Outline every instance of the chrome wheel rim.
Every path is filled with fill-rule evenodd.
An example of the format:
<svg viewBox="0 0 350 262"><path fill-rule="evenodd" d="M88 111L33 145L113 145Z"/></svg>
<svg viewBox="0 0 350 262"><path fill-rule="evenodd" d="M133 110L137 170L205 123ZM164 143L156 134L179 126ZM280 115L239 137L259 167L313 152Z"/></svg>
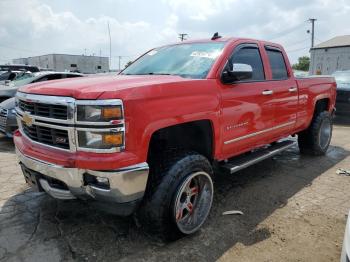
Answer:
<svg viewBox="0 0 350 262"><path fill-rule="evenodd" d="M213 197L213 184L211 179L209 175L202 171L191 174L187 177L180 186L177 192L175 201L174 210L174 216L176 224L178 228L182 233L186 234L190 234L194 232L199 229L206 219L208 215L211 208Z"/></svg>
<svg viewBox="0 0 350 262"><path fill-rule="evenodd" d="M331 138L332 129L331 127L331 123L329 119L324 119L322 122L319 135L319 139L321 148L324 149L329 145Z"/></svg>

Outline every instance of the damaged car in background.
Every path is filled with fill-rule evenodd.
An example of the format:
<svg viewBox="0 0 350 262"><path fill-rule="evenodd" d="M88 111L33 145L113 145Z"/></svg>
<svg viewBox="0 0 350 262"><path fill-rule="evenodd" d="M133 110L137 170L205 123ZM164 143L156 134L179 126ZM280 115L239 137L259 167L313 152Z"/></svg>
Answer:
<svg viewBox="0 0 350 262"><path fill-rule="evenodd" d="M350 117L350 70L345 70L347 71L337 71L332 74L332 75L335 79L337 84L337 88L336 109L336 115Z"/></svg>

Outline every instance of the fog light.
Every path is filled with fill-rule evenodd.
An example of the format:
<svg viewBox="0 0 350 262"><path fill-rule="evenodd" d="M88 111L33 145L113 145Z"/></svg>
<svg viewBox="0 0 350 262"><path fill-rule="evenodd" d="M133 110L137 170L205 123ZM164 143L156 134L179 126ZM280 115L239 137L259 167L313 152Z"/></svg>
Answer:
<svg viewBox="0 0 350 262"><path fill-rule="evenodd" d="M104 144L108 145L121 146L123 143L123 133L119 132L118 133L108 134L104 134L103 136L103 140Z"/></svg>
<svg viewBox="0 0 350 262"><path fill-rule="evenodd" d="M92 176L92 175L86 173L85 175L84 173L84 179L85 185L88 185L103 189L110 189L109 179L105 177Z"/></svg>
<svg viewBox="0 0 350 262"><path fill-rule="evenodd" d="M104 184L109 185L109 179L104 177L96 177L97 182L100 184Z"/></svg>

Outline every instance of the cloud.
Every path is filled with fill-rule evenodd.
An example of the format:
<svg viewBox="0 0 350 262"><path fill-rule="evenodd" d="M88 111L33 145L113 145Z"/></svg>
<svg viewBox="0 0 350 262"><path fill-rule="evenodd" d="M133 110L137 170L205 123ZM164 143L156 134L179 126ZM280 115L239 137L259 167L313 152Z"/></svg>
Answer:
<svg viewBox="0 0 350 262"><path fill-rule="evenodd" d="M251 0L242 1L234 0L218 0L214 1L208 0L203 1L197 0L190 1L180 0L165 0L173 10L171 11L178 15L177 30L188 33L190 37L210 37L214 32L219 31L221 35L228 36L234 36L254 38L270 40L280 43L285 46L292 61L296 62L297 58L302 55L308 55L311 41L311 36L306 31L311 28L310 24L307 20L312 17L317 18L316 27L316 43L327 40L332 37L338 35L350 34L350 28L346 26L350 21L350 2L346 0L335 1L329 0L288 0L284 1L276 0L265 1Z"/></svg>
<svg viewBox="0 0 350 262"><path fill-rule="evenodd" d="M264 1L254 0L247 0L243 2L238 0L155 0L151 2L144 0L127 0L121 1L101 0L97 3L79 0L74 1L56 0L0 0L0 10L7 10L0 13L0 63L17 57L37 55L47 53L99 54L101 49L102 56L109 56L109 43L107 23L111 26L113 67L117 68L118 60L117 56L123 56L122 65L152 47L178 41L178 33L187 33L190 39L201 38L209 38L216 31L225 36L238 36L271 40L283 44L289 52L289 56L294 63L299 56L307 55L310 44L310 35L305 32L311 27L307 20L310 16L317 18L316 27L316 43L323 41L337 35L350 34L350 28L346 26L350 21L350 2L346 0L339 0L335 2L330 0L287 0L283 1L277 0Z"/></svg>
<svg viewBox="0 0 350 262"><path fill-rule="evenodd" d="M109 23L111 32L112 44L113 67L117 67L118 61L117 56L122 56L123 64L156 45L167 43L171 39L175 39L177 35L171 28L176 22L176 16L171 16L167 22L167 26L159 28L145 21L127 22L129 21L122 22L113 17L101 15L97 17L91 17L84 20L79 18L70 11L60 12L54 12L50 6L39 2L36 0L29 0L24 2L17 0L9 1L0 2L0 10L7 10L6 14L0 16L0 24L4 26L0 30L1 39L0 48L1 61L22 56L32 56L47 53L65 53L82 54L86 51L88 55L94 54L99 56L100 50L103 56L109 56L109 41L107 24ZM13 16L14 14L20 18L18 19Z"/></svg>

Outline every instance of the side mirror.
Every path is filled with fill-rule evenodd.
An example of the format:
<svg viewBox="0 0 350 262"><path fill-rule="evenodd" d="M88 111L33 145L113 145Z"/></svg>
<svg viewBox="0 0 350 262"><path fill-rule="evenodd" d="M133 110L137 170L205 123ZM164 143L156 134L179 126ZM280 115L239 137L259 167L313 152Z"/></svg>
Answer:
<svg viewBox="0 0 350 262"><path fill-rule="evenodd" d="M228 68L227 69L223 71L222 78L223 82L226 83L232 83L237 81L241 81L251 79L253 75L253 70L251 66L247 64L235 63L232 66L232 70Z"/></svg>

